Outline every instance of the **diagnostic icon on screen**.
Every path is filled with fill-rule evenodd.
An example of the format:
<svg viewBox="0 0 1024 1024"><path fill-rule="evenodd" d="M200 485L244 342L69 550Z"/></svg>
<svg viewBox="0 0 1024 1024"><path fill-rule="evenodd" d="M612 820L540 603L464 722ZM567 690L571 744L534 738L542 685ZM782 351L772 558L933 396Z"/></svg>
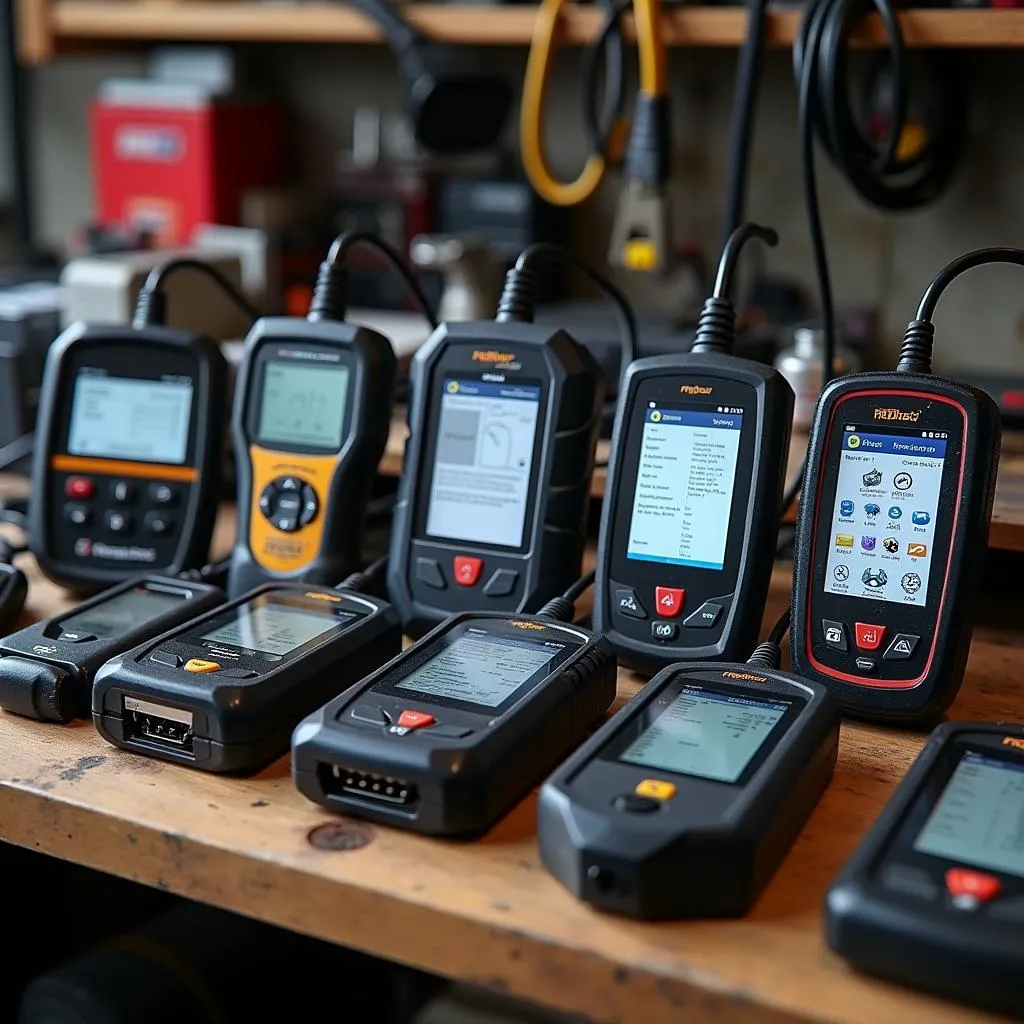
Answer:
<svg viewBox="0 0 1024 1024"><path fill-rule="evenodd" d="M908 594L915 594L921 589L922 583L921 577L916 573L911 572L905 574L901 580L901 588Z"/></svg>
<svg viewBox="0 0 1024 1024"><path fill-rule="evenodd" d="M903 514L902 508L894 505L889 508L888 513L889 518L893 520L897 520L901 518Z"/></svg>
<svg viewBox="0 0 1024 1024"><path fill-rule="evenodd" d="M855 505L853 501L847 500L843 500L840 504L840 512L842 516L849 517L853 515L855 510Z"/></svg>
<svg viewBox="0 0 1024 1024"><path fill-rule="evenodd" d="M864 486L870 488L878 487L882 481L882 472L876 469L874 469L862 475L862 481Z"/></svg>
<svg viewBox="0 0 1024 1024"><path fill-rule="evenodd" d="M888 580L887 573L881 569L869 568L864 571L861 578L864 585L869 588L874 589L881 589L887 584Z"/></svg>
<svg viewBox="0 0 1024 1024"><path fill-rule="evenodd" d="M891 554L896 554L899 550L899 541L894 537L887 537L883 542L883 546L886 551Z"/></svg>
<svg viewBox="0 0 1024 1024"><path fill-rule="evenodd" d="M834 567L833 574L836 580L840 582L845 582L849 579L850 573L849 567L844 564L840 564Z"/></svg>
<svg viewBox="0 0 1024 1024"><path fill-rule="evenodd" d="M880 505L873 503L869 503L864 506L865 514L870 517L876 517L880 512Z"/></svg>
<svg viewBox="0 0 1024 1024"><path fill-rule="evenodd" d="M925 511L916 511L912 513L912 521L914 525L925 526L929 524L931 520L931 514Z"/></svg>
<svg viewBox="0 0 1024 1024"><path fill-rule="evenodd" d="M909 473L901 472L894 477L894 489L902 491L909 491L913 486L913 478Z"/></svg>

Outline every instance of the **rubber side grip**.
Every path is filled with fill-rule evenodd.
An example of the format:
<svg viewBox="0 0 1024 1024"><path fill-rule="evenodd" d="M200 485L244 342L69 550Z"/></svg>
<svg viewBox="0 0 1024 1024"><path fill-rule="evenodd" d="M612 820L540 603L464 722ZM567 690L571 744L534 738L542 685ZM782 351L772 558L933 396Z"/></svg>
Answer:
<svg viewBox="0 0 1024 1024"><path fill-rule="evenodd" d="M40 720L63 723L70 722L76 715L76 681L70 674L55 666L14 656L0 658L0 707L15 714Z"/></svg>

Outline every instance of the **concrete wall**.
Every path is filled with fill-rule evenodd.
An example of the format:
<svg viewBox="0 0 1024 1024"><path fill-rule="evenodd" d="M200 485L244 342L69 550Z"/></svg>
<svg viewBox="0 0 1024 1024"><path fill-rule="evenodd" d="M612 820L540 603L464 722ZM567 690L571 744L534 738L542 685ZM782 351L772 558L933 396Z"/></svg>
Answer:
<svg viewBox="0 0 1024 1024"><path fill-rule="evenodd" d="M1018 187L1024 144L1019 128L1019 53L980 54L970 62L974 88L969 153L951 189L935 206L915 214L884 217L863 204L819 154L820 182L836 302L878 305L888 343L894 346L929 277L947 260L977 245L1024 243L1024 200ZM364 103L395 106L399 99L388 52L372 47L281 47L252 53L261 78L281 92L295 115L295 161L305 182L323 188L330 180L337 152L348 144L353 109ZM91 189L85 108L98 83L107 75L137 73L141 59L123 55L102 59L69 58L32 73L32 98L39 229L54 244L88 215ZM675 50L670 55L676 131L675 221L678 238L695 241L713 252L718 244L735 53ZM789 53L775 52L766 61L747 214L775 225L783 238L769 263L806 283L815 292L798 165L795 94ZM964 279L941 307L938 362L1011 369L1024 366L1024 277L1014 268L990 268ZM575 86L579 53L563 54L550 108L550 149L554 164L569 174L579 166L586 151ZM574 240L581 253L604 253L617 184L611 180L573 219ZM638 302L670 306L673 291L663 283L629 275L621 279ZM491 51L494 64L520 79L526 58L522 48Z"/></svg>

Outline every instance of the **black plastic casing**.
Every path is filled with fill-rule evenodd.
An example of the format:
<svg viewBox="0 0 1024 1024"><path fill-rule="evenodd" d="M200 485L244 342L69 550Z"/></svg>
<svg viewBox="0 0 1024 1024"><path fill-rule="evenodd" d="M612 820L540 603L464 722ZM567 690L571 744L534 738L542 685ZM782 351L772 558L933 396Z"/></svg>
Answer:
<svg viewBox="0 0 1024 1024"><path fill-rule="evenodd" d="M45 576L76 593L89 593L145 572L173 576L187 569L200 567L206 562L220 496L222 449L228 392L228 366L217 344L203 335L164 327L94 326L78 323L67 328L49 349L42 379L32 470L32 498L29 509L30 547ZM99 508L88 526L75 526L62 517L65 480L79 471L54 468L53 458L68 455L66 449L76 372L83 367L107 368L113 376L157 379L162 373L188 375L193 383L191 419L185 466L195 471L195 480L183 484L163 478L160 465L133 461L134 473L125 477L144 491L149 482L168 482L186 492L171 511L177 528L160 538L123 538L104 532ZM97 542L124 548L137 547L153 555L145 558L100 558L94 549ZM93 463L110 462L110 469L99 470L98 492L122 475L117 467L127 460L88 459ZM88 540L89 552L79 556L75 546ZM138 506L128 510L138 517Z"/></svg>
<svg viewBox="0 0 1024 1024"><path fill-rule="evenodd" d="M364 595L301 584L268 584L108 662L97 676L92 703L93 723L104 739L118 747L213 773L252 773L287 752L291 733L298 721L325 700L349 687L401 649L401 636L397 616L388 603ZM238 659L229 663L213 643L201 646L190 636L212 628L238 606L256 598L282 594L312 611L355 611L360 617L330 636L315 640L274 663L254 653L234 651ZM194 736L191 754L126 734L123 714L125 698L139 699L192 713ZM180 658L219 659L226 668L239 666L257 672L254 678L242 680L219 678L217 673L195 674L148 660L156 649L178 654Z"/></svg>
<svg viewBox="0 0 1024 1024"><path fill-rule="evenodd" d="M238 532L229 572L228 591L233 598L266 581L301 581L326 585L335 584L359 566L366 509L390 429L396 360L391 344L382 334L350 323L277 317L258 320L248 335L236 387L232 426L238 484ZM289 446L258 442L256 435L265 362L280 353L320 353L350 370L340 451L328 452L321 448ZM313 487L320 506L315 520L291 534L275 529L260 510L258 499L269 478L292 476Z"/></svg>
<svg viewBox="0 0 1024 1024"><path fill-rule="evenodd" d="M5 636L15 625L24 607L28 592L27 579L21 571L12 565L0 562L0 635Z"/></svg>
<svg viewBox="0 0 1024 1024"><path fill-rule="evenodd" d="M991 397L981 390L930 375L892 372L852 374L830 384L821 395L812 427L795 540L791 651L795 673L827 684L844 711L858 717L886 722L927 722L942 714L956 698L965 672L973 628L974 607L986 552L998 463L1001 431L998 409ZM889 427L950 432L935 523L926 605L910 608L897 602L827 594L824 590L844 421L862 422L865 418L882 433ZM900 632L921 637L912 659L889 662L877 652L876 670L869 674L859 671L855 659L861 655L851 634L846 654L831 650L824 644L823 619L854 624L855 620L886 626L886 645ZM910 420L873 419L875 409L887 417L892 411L918 417Z"/></svg>
<svg viewBox="0 0 1024 1024"><path fill-rule="evenodd" d="M943 873L957 863L912 850L911 843L945 786L962 750L974 750L1024 766L1024 727L976 722L954 722L938 726L872 828L829 889L825 901L826 942L833 951L867 973L1021 1019L1021 979L1024 974L1024 878L980 868L982 873L998 875L1003 885L998 897L973 909L956 909L945 892ZM926 884L930 875L935 889L899 891L883 880L889 870L903 868L908 858Z"/></svg>
<svg viewBox="0 0 1024 1024"><path fill-rule="evenodd" d="M593 613L594 628L609 638L622 665L651 673L677 661L741 660L757 643L775 556L778 521L787 464L794 397L789 383L771 367L729 355L694 353L643 358L628 366L616 414L598 545ZM650 400L713 413L721 406L744 408L724 566L719 570L641 561L626 557L644 428L643 414ZM686 589L686 603L680 615L667 621L678 627L676 639L662 642L652 637L652 624L659 620L654 599L655 585ZM713 628L688 628L684 621L708 600L725 608ZM648 616L640 620L620 613L614 593L623 586L634 589ZM693 389L710 390L709 394L693 395Z"/></svg>
<svg viewBox="0 0 1024 1024"><path fill-rule="evenodd" d="M292 765L295 784L306 797L333 810L424 834L439 836L473 836L485 832L517 803L595 727L616 696L616 661L607 640L578 626L527 616L515 620L494 613L455 615L356 687L329 703L299 725L292 739ZM414 691L399 696L382 689L433 655L439 639L467 624L523 630L525 638L570 643L574 649L506 710L469 710L436 702ZM416 788L419 798L412 808L373 802L354 795L327 791L324 774L335 766L383 777L397 777ZM354 705L377 701L390 713L402 708L432 714L445 724L474 730L465 738L435 737L427 727L399 737L386 728L344 722Z"/></svg>
<svg viewBox="0 0 1024 1024"><path fill-rule="evenodd" d="M47 721L66 723L77 717L88 717L94 676L108 660L150 638L189 621L198 615L223 603L226 598L219 588L207 584L160 576L141 576L116 585L65 612L33 624L0 641L0 707L20 715ZM182 594L181 604L121 635L81 642L60 641L63 622L136 588L151 586L155 592Z"/></svg>
<svg viewBox="0 0 1024 1024"><path fill-rule="evenodd" d="M538 324L482 321L441 325L412 359L410 377L412 398L408 415L409 434L399 486L388 562L387 589L409 635L420 636L452 614L474 611L513 613L538 611L546 601L560 595L580 577L586 542L591 480L605 389L602 371L589 352L562 329ZM428 536L425 529L441 408L444 377L502 377L506 383L542 386L522 544L516 548ZM481 558L485 566L476 587L459 586L453 579L453 559L457 554ZM443 590L428 585L416 576L418 559L436 562L446 582ZM485 593L489 581L499 569L517 574L511 592L493 596Z"/></svg>
<svg viewBox="0 0 1024 1024"><path fill-rule="evenodd" d="M661 672L552 774L542 787L538 805L538 839L542 863L572 894L605 912L651 920L741 916L749 910L772 877L817 804L832 775L838 751L839 710L824 687L789 674L743 663L715 663L673 665ZM683 685L755 699L781 699L792 703L734 784L616 760L614 748L638 736L647 723L645 712L653 703L655 715L674 699ZM650 779L667 781L678 790L649 814L618 809L615 801L633 794L639 782Z"/></svg>

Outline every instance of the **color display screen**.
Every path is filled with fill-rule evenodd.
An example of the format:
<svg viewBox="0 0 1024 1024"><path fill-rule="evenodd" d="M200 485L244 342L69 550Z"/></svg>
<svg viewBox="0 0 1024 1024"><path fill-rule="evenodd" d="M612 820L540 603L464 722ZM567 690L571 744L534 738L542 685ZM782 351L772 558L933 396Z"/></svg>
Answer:
<svg viewBox="0 0 1024 1024"><path fill-rule="evenodd" d="M426 527L426 532L432 536L513 548L522 546L541 391L538 386L448 379L444 385Z"/></svg>
<svg viewBox="0 0 1024 1024"><path fill-rule="evenodd" d="M336 451L341 447L350 372L348 367L322 363L306 363L271 359L264 367L263 388L259 411L257 438L260 443L316 447Z"/></svg>
<svg viewBox="0 0 1024 1024"><path fill-rule="evenodd" d="M186 378L162 380L111 377L101 372L85 370L77 375L74 385L67 450L73 455L180 465L186 461L193 393L192 381Z"/></svg>
<svg viewBox="0 0 1024 1024"><path fill-rule="evenodd" d="M629 559L717 570L724 568L725 556L743 420L742 409L721 411L657 405L652 402L646 410L627 549Z"/></svg>
<svg viewBox="0 0 1024 1024"><path fill-rule="evenodd" d="M887 428L843 426L841 459L831 525L824 589L827 593L915 605L926 604L947 439L947 433Z"/></svg>
<svg viewBox="0 0 1024 1024"><path fill-rule="evenodd" d="M731 783L738 780L790 706L789 701L763 700L694 688L684 687L676 697L634 741L618 756L621 761L655 769Z"/></svg>
<svg viewBox="0 0 1024 1024"><path fill-rule="evenodd" d="M564 649L564 645L494 636L489 634L469 632L456 638L395 686L395 690L407 690L430 696L455 700L490 709L500 706Z"/></svg>
<svg viewBox="0 0 1024 1024"><path fill-rule="evenodd" d="M353 616L346 614L330 616L274 604L260 604L254 607L247 604L236 608L232 619L201 635L199 639L277 656L284 656L326 633Z"/></svg>
<svg viewBox="0 0 1024 1024"><path fill-rule="evenodd" d="M969 751L960 760L939 800L914 844L914 850L960 863L1003 872L1024 879L1024 765Z"/></svg>

